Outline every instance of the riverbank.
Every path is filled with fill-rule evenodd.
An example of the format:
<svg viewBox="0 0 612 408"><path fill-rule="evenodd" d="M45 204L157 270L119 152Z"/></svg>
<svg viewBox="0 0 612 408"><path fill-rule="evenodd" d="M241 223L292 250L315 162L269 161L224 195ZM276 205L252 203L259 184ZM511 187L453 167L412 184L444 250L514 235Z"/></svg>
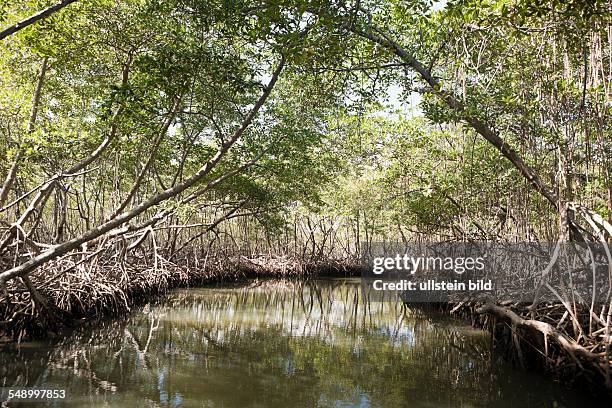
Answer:
<svg viewBox="0 0 612 408"><path fill-rule="evenodd" d="M181 263L168 262L160 256L155 263L147 263L143 257L119 263L101 260L95 265L68 267L51 263L28 279L18 282L12 281L4 300L0 304L0 342L19 342L56 335L61 328L72 326L86 320L118 315L129 312L133 306L143 302L153 296L162 294L173 288L199 286L220 281L229 282L243 279L266 278L301 278L309 276L344 276L357 273L357 266L332 261L318 262L303 262L294 258L263 256L255 257L238 256L221 259L210 258Z"/></svg>

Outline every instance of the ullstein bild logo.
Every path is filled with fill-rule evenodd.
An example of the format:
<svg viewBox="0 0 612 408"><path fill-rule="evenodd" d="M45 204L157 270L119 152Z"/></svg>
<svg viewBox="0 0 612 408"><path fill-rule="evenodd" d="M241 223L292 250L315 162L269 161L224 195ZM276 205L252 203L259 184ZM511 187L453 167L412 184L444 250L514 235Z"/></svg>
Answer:
<svg viewBox="0 0 612 408"><path fill-rule="evenodd" d="M596 302L605 300L607 294L605 282L609 269L609 250L605 244L545 243L492 244L482 243L452 243L430 244L377 243L363 250L362 267L362 280L363 292L370 300L418 302L437 302L465 299L501 301L508 300L529 302L540 301L559 301L559 296L569 288L573 289L579 302Z"/></svg>

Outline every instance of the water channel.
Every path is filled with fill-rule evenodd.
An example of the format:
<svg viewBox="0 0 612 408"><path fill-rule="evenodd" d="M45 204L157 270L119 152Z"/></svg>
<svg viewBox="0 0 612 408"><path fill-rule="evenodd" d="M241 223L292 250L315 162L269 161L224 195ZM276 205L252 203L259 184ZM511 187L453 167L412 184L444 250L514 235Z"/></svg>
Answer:
<svg viewBox="0 0 612 408"><path fill-rule="evenodd" d="M65 390L65 398L41 403L9 402L7 406L148 407L589 407L589 396L568 391L541 375L511 367L492 353L489 335L451 318L425 316L392 302L364 302L358 281L349 279L326 279L305 282L268 280L221 286L176 290L124 316L84 325L53 341L6 346L0 350L0 386L22 386Z"/></svg>

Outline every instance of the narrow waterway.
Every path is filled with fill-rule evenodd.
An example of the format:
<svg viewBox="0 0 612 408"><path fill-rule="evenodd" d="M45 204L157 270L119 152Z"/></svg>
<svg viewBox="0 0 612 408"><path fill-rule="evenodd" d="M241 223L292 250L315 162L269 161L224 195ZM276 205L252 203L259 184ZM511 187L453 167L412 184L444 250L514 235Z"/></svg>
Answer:
<svg viewBox="0 0 612 408"><path fill-rule="evenodd" d="M47 402L47 406L112 407L473 407L590 407L588 396L567 391L542 376L510 367L492 355L489 336L462 323L445 317L431 318L412 313L400 304L362 301L357 280L338 280L302 281L260 281L242 285L178 290L126 316L79 328L60 339L46 343L31 343L0 349L0 387L22 386L65 390L66 399ZM46 403L21 403L9 402L7 406L42 406Z"/></svg>

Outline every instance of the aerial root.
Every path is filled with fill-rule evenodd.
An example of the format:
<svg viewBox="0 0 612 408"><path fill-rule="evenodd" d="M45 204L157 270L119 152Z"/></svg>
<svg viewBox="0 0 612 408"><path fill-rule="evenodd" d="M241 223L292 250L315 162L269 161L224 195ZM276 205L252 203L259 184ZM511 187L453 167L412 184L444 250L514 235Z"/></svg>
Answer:
<svg viewBox="0 0 612 408"><path fill-rule="evenodd" d="M580 343L553 325L544 321L531 318L524 318L508 307L487 303L475 309L476 314L494 316L498 320L509 323L513 334L513 342L518 341L514 337L519 329L525 330L542 335L542 351L537 344L538 351L542 353L549 367L552 361L550 356L553 343L570 358L572 363L576 365L583 371L593 370L601 376L608 392L612 391L608 366L611 364L607 350L609 340L603 336L586 338L581 336L581 340L585 345ZM521 364L524 357L519 344L514 344L517 353L520 353ZM561 358L555 361L558 366L571 364ZM526 313L530 313L530 309L526 308Z"/></svg>
<svg viewBox="0 0 612 408"><path fill-rule="evenodd" d="M174 287L192 286L215 281L230 281L250 277L281 277L300 276L323 272L346 274L348 269L340 264L310 265L290 257L267 257L263 256L208 259L204 262L200 260L180 260L180 265L169 261L158 253L157 266L143 257L133 257L119 263L114 259L101 257L94 262L81 262L77 259L65 258L49 263L32 274L8 281L3 290L5 299L0 302L0 337L15 340L46 336L85 318L94 318L128 312L134 304L147 300L150 296L163 293Z"/></svg>

